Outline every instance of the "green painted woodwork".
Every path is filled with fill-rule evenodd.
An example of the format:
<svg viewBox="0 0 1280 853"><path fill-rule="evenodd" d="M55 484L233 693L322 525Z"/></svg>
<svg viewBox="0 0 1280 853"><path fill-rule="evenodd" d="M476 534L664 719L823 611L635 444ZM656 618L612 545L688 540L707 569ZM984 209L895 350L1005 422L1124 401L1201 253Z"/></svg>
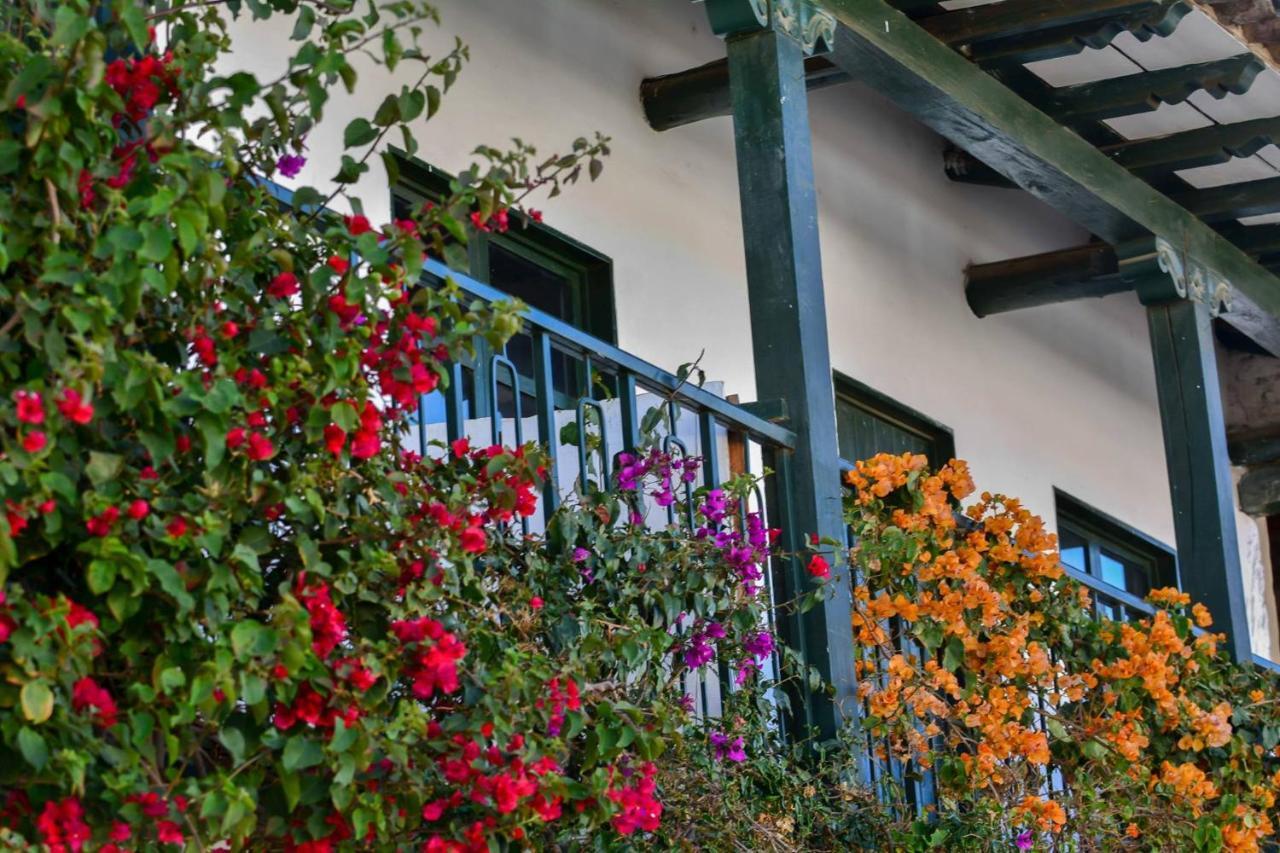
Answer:
<svg viewBox="0 0 1280 853"><path fill-rule="evenodd" d="M1192 130L1105 146L1101 149L1116 162L1139 175L1148 176L1178 170L1223 163L1235 157L1251 157L1263 148L1280 140L1280 118L1264 118L1228 124L1218 124Z"/></svg>
<svg viewBox="0 0 1280 853"><path fill-rule="evenodd" d="M786 550L801 551L809 533L840 540L844 532L835 416L818 233L818 224L802 46L789 36L773 30L760 30L727 39L745 251L752 340L758 399L785 401L796 440L794 454L778 454L772 466L782 479L771 516L782 521ZM825 737L834 735L847 715L855 712L850 587L842 582L826 602L800 617L782 617L784 637L834 686L834 696L807 694L797 697L804 712L791 722L816 726ZM776 582L783 601L808 587L800 560L779 561Z"/></svg>
<svg viewBox="0 0 1280 853"><path fill-rule="evenodd" d="M663 131L710 118L730 115L732 110L729 89L729 72L727 60L722 59L688 70L643 80L641 84L641 99L647 122L654 130ZM805 77L807 90L811 91L848 82L850 77L823 56L811 56L805 60Z"/></svg>
<svg viewBox="0 0 1280 853"><path fill-rule="evenodd" d="M1262 432L1256 432L1246 435L1232 435L1228 442L1228 451L1233 464L1244 466L1268 463L1280 463L1280 431L1269 430Z"/></svg>
<svg viewBox="0 0 1280 853"><path fill-rule="evenodd" d="M966 270L965 294L968 304L976 316L981 317L1027 308L1087 298L1101 297L1133 289L1134 266L1150 266L1151 258L1123 263L1115 249L1104 243L1092 244L1020 258L991 263L970 265Z"/></svg>
<svg viewBox="0 0 1280 853"><path fill-rule="evenodd" d="M1065 25L1056 25L1033 33L984 40L965 45L963 52L967 57L987 68L995 68L1075 55L1086 48L1103 49L1123 33L1131 33L1141 41L1171 35L1180 23L1192 10L1191 5L1183 0L1164 0L1153 8L1102 19L1093 19Z"/></svg>
<svg viewBox="0 0 1280 853"><path fill-rule="evenodd" d="M1193 190L1173 195L1172 199L1203 220L1209 222L1219 222L1247 217L1280 212L1280 178L1267 179Z"/></svg>
<svg viewBox="0 0 1280 853"><path fill-rule="evenodd" d="M787 35L800 44L806 53L825 50L829 44L834 28L834 20L813 0L705 0L707 13L713 32L725 38L768 28Z"/></svg>
<svg viewBox="0 0 1280 853"><path fill-rule="evenodd" d="M1242 511L1252 516L1266 516L1280 513L1280 464L1272 464L1249 469L1241 478L1239 484L1239 492Z"/></svg>
<svg viewBox="0 0 1280 853"><path fill-rule="evenodd" d="M1035 105L1064 124L1094 121L1156 110L1162 104L1178 104L1201 90L1219 99L1229 94L1244 94L1250 89L1254 81L1265 68L1264 63L1250 52L1224 59L1152 71L1148 71L1071 86L1053 88L1048 99Z"/></svg>
<svg viewBox="0 0 1280 853"><path fill-rule="evenodd" d="M987 39L1023 36L1050 28L1108 19L1127 13L1150 10L1160 4L1151 0L1003 0L1003 2L981 5L918 19L918 23L939 40L951 45L960 45Z"/></svg>
<svg viewBox="0 0 1280 853"><path fill-rule="evenodd" d="M909 452L926 456L932 467L940 467L955 457L954 435L948 427L845 375L836 373L834 377L838 442L841 458L848 461L866 460L879 453L901 454Z"/></svg>
<svg viewBox="0 0 1280 853"><path fill-rule="evenodd" d="M1248 225L1234 224L1220 228L1221 233L1228 239L1245 251L1253 255L1263 255L1271 253L1280 252L1280 224L1270 224Z"/></svg>
<svg viewBox="0 0 1280 853"><path fill-rule="evenodd" d="M1224 319L1268 351L1280 355L1280 281L1207 225L1138 178L931 35L882 0L823 0L823 5L839 22L830 59L856 79L868 84L940 134L1114 246L1160 235L1232 284L1234 299Z"/></svg>
<svg viewBox="0 0 1280 853"><path fill-rule="evenodd" d="M1147 309L1174 515L1182 589L1209 608L1217 629L1228 633L1227 651L1238 661L1252 660L1236 526L1235 507L1211 317L1208 307L1192 299L1174 299L1147 303Z"/></svg>

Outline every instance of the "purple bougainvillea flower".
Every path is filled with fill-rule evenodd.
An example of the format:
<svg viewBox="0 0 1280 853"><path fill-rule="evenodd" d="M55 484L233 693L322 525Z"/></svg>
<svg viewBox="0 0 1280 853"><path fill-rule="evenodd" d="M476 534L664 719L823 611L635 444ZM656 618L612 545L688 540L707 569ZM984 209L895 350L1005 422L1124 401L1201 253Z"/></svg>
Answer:
<svg viewBox="0 0 1280 853"><path fill-rule="evenodd" d="M296 177L306 163L306 159L299 155L291 155L287 154L280 157L277 163L277 168L281 175L285 177L292 178Z"/></svg>
<svg viewBox="0 0 1280 853"><path fill-rule="evenodd" d="M1019 850L1030 850L1033 846L1033 838L1031 830L1025 830L1016 837L1015 844Z"/></svg>

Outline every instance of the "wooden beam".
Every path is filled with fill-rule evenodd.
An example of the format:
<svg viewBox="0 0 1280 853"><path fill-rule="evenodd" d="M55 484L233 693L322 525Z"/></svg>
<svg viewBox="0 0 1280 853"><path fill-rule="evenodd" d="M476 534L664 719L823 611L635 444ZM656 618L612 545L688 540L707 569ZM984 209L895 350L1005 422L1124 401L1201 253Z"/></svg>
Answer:
<svg viewBox="0 0 1280 853"><path fill-rule="evenodd" d="M641 99L646 119L653 130L664 131L710 118L731 115L728 61L722 59L688 70L643 80L641 84ZM805 60L805 79L807 91L812 91L846 82L850 77L824 57L814 56Z"/></svg>
<svg viewBox="0 0 1280 853"><path fill-rule="evenodd" d="M1266 516L1280 513L1280 464L1272 464L1249 469L1241 478L1238 487L1242 511L1251 516Z"/></svg>
<svg viewBox="0 0 1280 853"><path fill-rule="evenodd" d="M1236 527L1234 490L1227 447L1222 400L1210 312L1202 302L1184 299L1150 301L1147 309L1174 515L1181 588L1211 611L1215 628L1228 634L1227 651L1237 661L1250 661L1252 656Z"/></svg>
<svg viewBox="0 0 1280 853"><path fill-rule="evenodd" d="M1132 289L1132 282L1122 272L1120 259L1112 247L1102 242L1078 247L1000 262L970 265L966 271L965 298L976 316L983 317L1020 309L1087 298L1101 297Z"/></svg>
<svg viewBox="0 0 1280 853"><path fill-rule="evenodd" d="M1254 466L1272 463L1280 463L1280 431L1270 430L1248 434L1229 435L1228 450L1231 461L1237 466Z"/></svg>
<svg viewBox="0 0 1280 853"><path fill-rule="evenodd" d="M1144 41L1154 37L1167 37L1173 33L1182 19L1192 11L1191 5L1183 0L1164 0L1153 8L1100 20L1093 20L1054 27L1030 34L990 39L964 45L960 50L969 58L987 68L1013 66L1078 54L1086 48L1101 49L1109 45L1120 35L1127 32Z"/></svg>
<svg viewBox="0 0 1280 853"><path fill-rule="evenodd" d="M1234 286L1232 307L1222 318L1271 353L1280 353L1280 281L1207 225L1108 158L1089 143L1025 101L999 81L941 43L882 0L823 0L823 7L839 21L830 58L854 78L865 83L942 135L1113 246L1160 234Z"/></svg>
<svg viewBox="0 0 1280 853"><path fill-rule="evenodd" d="M1244 251L1254 256L1263 256L1280 252L1280 224L1242 225L1237 223L1220 228L1220 233Z"/></svg>
<svg viewBox="0 0 1280 853"><path fill-rule="evenodd" d="M797 441L794 453L770 461L782 480L773 484L771 513L783 523L786 551L803 553L808 534L843 542L845 533L831 368L818 233L818 215L805 84L805 62L800 43L771 29L732 36L726 40L746 259L746 276L758 400L784 400ZM810 612L779 619L785 638L834 688L834 694L804 692L801 730L814 725L825 739L834 737L857 707L851 624L851 586L846 582L833 585L832 594ZM810 587L800 558L777 561L775 578L780 600L790 600Z"/></svg>
<svg viewBox="0 0 1280 853"><path fill-rule="evenodd" d="M1179 104L1197 91L1204 91L1218 99L1229 93L1245 94L1265 67L1262 61L1250 52L1225 59L1139 73L1053 89L1048 99L1036 105L1061 123L1070 124L1096 121L1156 110L1162 104Z"/></svg>
<svg viewBox="0 0 1280 853"><path fill-rule="evenodd" d="M1179 193L1172 196L1173 200L1206 222L1219 222L1280 212L1280 177L1261 180L1231 184Z"/></svg>
<svg viewBox="0 0 1280 853"><path fill-rule="evenodd" d="M1044 30L1092 21L1106 20L1128 13L1151 10L1157 3L1153 0L1004 0L1002 2L976 6L919 19L918 24L941 41L953 46L989 39L1023 36Z"/></svg>
<svg viewBox="0 0 1280 853"><path fill-rule="evenodd" d="M1280 140L1280 117L1251 120L1228 124L1217 124L1202 128L1104 146L1102 150L1116 162L1135 173L1147 177L1179 170L1223 163L1238 157L1251 157L1263 148Z"/></svg>

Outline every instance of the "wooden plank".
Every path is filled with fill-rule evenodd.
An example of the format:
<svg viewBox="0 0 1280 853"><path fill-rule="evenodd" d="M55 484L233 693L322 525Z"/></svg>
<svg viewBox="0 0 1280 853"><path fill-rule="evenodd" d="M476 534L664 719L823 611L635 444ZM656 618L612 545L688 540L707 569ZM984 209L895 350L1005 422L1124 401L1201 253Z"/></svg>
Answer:
<svg viewBox="0 0 1280 853"><path fill-rule="evenodd" d="M796 438L795 450L786 461L789 484L775 491L774 518L786 519L784 550L800 552L809 534L841 540L844 535L838 446L818 232L818 221L802 48L788 37L767 29L727 39L757 395L760 400L784 400ZM804 694L805 723L816 726L824 737L833 737L856 705L851 623L851 595L849 583L837 583L824 603L800 617L780 621L786 637L834 688L834 695ZM779 600L789 600L808 586L800 559L779 561Z"/></svg>
<svg viewBox="0 0 1280 853"><path fill-rule="evenodd" d="M1280 178L1267 179L1194 190L1173 195L1173 200L1206 222L1216 222L1280 212Z"/></svg>
<svg viewBox="0 0 1280 853"><path fill-rule="evenodd" d="M1173 33L1182 19L1192 11L1191 5L1183 0L1165 0L1152 8L1100 20L1093 20L1054 27L1029 34L983 40L965 45L961 49L965 56L987 68L996 68L1076 55L1086 48L1101 49L1109 45L1120 35L1127 32L1144 41L1154 37L1167 37Z"/></svg>
<svg viewBox="0 0 1280 853"><path fill-rule="evenodd" d="M728 60L720 59L692 69L643 80L641 84L641 99L646 119L653 130L664 131L710 118L731 115ZM850 77L824 57L814 56L805 60L806 88L811 91L848 82Z"/></svg>
<svg viewBox="0 0 1280 853"><path fill-rule="evenodd" d="M1227 650L1237 662L1252 660L1236 526L1234 499L1211 317L1206 306L1195 301L1180 299L1149 304L1147 309L1172 500L1182 589L1210 609L1216 628L1228 634Z"/></svg>
<svg viewBox="0 0 1280 853"><path fill-rule="evenodd" d="M1250 469L1240 478L1239 491L1242 512L1254 516L1266 516L1280 513L1280 464L1272 464Z"/></svg>
<svg viewBox="0 0 1280 853"><path fill-rule="evenodd" d="M1250 52L1224 59L1135 74L1053 89L1048 99L1035 105L1062 123L1070 124L1095 121L1153 111L1163 104L1178 104L1200 90L1220 99L1229 94L1244 94L1250 89L1254 81L1265 68L1264 63Z"/></svg>
<svg viewBox="0 0 1280 853"><path fill-rule="evenodd" d="M1001 2L977 6L919 19L919 24L941 41L954 46L986 39L1021 36L1047 29L1086 22L1110 19L1122 14L1140 11L1149 11L1158 4L1152 0L1005 0Z"/></svg>
<svg viewBox="0 0 1280 853"><path fill-rule="evenodd" d="M1133 289L1132 281L1122 273L1120 260L1115 249L1103 242L994 263L970 265L966 271L965 298L976 316L983 317L1020 309L1088 298L1101 297Z"/></svg>
<svg viewBox="0 0 1280 853"><path fill-rule="evenodd" d="M1149 176L1173 171L1223 163L1238 157L1251 157L1263 148L1280 140L1280 117L1251 120L1228 124L1218 124L1191 130L1104 146L1102 150L1116 162L1140 176Z"/></svg>
<svg viewBox="0 0 1280 853"><path fill-rule="evenodd" d="M1233 305L1223 319L1271 353L1280 355L1280 281L1204 223L1097 150L1094 146L1018 96L1006 86L941 43L882 0L823 0L823 7L839 20L831 60L942 135L1113 246L1138 238L1161 235L1234 285Z"/></svg>
<svg viewBox="0 0 1280 853"><path fill-rule="evenodd" d="M1243 435L1229 435L1228 450L1231 461L1236 465L1245 466L1272 463L1280 463L1280 431L1271 430Z"/></svg>

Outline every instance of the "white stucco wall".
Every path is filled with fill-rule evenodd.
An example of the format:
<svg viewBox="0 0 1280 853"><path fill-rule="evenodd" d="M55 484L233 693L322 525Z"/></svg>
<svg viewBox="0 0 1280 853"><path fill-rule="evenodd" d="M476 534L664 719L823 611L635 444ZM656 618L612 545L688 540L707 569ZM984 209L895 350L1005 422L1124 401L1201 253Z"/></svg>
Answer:
<svg viewBox="0 0 1280 853"><path fill-rule="evenodd" d="M1147 330L1141 307L1128 295L978 320L963 302L962 272L968 261L992 261L1078 244L1087 235L1024 193L953 184L942 175L942 141L868 90L852 84L817 92L810 98L833 367L953 428L958 453L970 461L982 488L1022 496L1031 508L1052 520L1055 486L1171 545L1174 538ZM731 120L726 117L659 134L647 128L637 90L643 77L680 70L723 56L723 46L708 30L703 7L680 0L438 0L445 24L436 42L444 51L455 33L470 44L472 58L440 113L419 135L423 159L452 172L464 167L474 146L520 136L549 154L583 133L600 130L614 139L602 181L574 188L545 206L548 223L613 258L620 346L669 369L704 351L706 373L745 400L755 399ZM333 174L344 124L374 107L391 81L362 78L377 94L338 100L311 141L310 164L299 180L317 183ZM282 21L236 27L237 63L262 73L282 67L290 25ZM372 218L387 217L386 178L377 164L358 189Z"/></svg>

